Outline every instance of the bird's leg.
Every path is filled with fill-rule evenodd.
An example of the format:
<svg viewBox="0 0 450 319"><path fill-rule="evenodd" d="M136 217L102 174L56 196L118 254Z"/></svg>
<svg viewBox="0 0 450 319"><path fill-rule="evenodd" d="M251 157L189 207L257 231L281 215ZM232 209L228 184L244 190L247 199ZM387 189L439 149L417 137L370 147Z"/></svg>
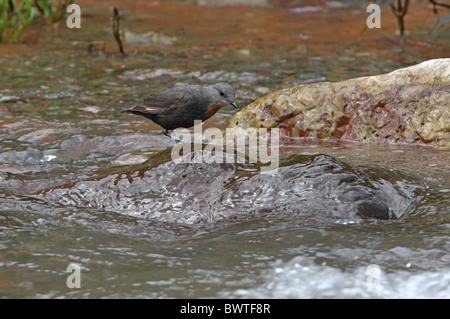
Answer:
<svg viewBox="0 0 450 319"><path fill-rule="evenodd" d="M168 130L164 129L162 132L164 135L170 138L172 137Z"/></svg>
<svg viewBox="0 0 450 319"><path fill-rule="evenodd" d="M162 133L166 136L170 138L172 141L172 139L175 140L176 143L181 143L182 141L182 140L177 138L172 135L173 130L168 130L164 129Z"/></svg>

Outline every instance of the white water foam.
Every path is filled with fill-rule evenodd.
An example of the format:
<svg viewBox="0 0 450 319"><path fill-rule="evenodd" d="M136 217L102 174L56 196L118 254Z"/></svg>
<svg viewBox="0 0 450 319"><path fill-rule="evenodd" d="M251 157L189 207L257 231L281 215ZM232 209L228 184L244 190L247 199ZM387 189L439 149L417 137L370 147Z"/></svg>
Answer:
<svg viewBox="0 0 450 319"><path fill-rule="evenodd" d="M379 285L372 285L366 267L361 267L348 273L336 268L324 265L316 265L312 259L304 257L296 257L287 263L280 263L263 275L265 282L258 287L249 289L238 289L223 297L240 298L367 298L406 298L410 299L417 298L450 298L450 269L443 270L436 272L413 272L403 271L384 273L381 266L381 271L379 279Z"/></svg>

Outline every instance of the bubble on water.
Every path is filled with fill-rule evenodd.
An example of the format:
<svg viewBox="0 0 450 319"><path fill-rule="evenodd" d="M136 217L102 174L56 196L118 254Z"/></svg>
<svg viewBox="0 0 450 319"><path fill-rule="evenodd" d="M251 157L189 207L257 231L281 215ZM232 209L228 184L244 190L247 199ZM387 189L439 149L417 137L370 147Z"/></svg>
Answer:
<svg viewBox="0 0 450 319"><path fill-rule="evenodd" d="M50 161L58 157L54 155L45 155L43 158L44 161Z"/></svg>
<svg viewBox="0 0 450 319"><path fill-rule="evenodd" d="M32 224L35 224L37 226L42 226L50 223L45 219L43 218L39 218L35 223Z"/></svg>

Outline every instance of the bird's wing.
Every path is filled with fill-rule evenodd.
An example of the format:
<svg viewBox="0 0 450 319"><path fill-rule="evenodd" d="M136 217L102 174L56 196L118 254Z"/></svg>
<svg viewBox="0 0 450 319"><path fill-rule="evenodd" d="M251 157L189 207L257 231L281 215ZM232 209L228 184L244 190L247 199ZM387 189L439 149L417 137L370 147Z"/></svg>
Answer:
<svg viewBox="0 0 450 319"><path fill-rule="evenodd" d="M160 115L167 115L172 114L174 110L178 107L184 107L193 104L197 103L197 98L193 93L189 92L183 87L173 87L150 95L143 100L143 102L137 105L130 110L149 114Z"/></svg>
<svg viewBox="0 0 450 319"><path fill-rule="evenodd" d="M159 115L170 114L171 111L176 108L175 105L173 105L169 107L149 106L144 103L140 103L142 104L138 104L131 108L124 111L124 112L133 113L141 113L146 114Z"/></svg>

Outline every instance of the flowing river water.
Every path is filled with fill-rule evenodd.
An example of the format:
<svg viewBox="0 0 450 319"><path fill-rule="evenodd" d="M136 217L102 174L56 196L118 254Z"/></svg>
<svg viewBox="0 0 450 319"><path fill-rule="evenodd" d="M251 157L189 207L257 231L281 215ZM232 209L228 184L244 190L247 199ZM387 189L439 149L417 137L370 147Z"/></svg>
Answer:
<svg viewBox="0 0 450 319"><path fill-rule="evenodd" d="M450 298L450 151L422 145L372 145L335 141L280 139L280 168L277 175L261 174L256 164L175 164L169 156L173 142L161 134L161 128L145 119L119 113L152 92L177 83L207 84L223 81L235 86L237 102L241 108L255 99L277 89L315 81L337 81L365 75L378 74L449 54L448 30L431 39L428 35L435 22L426 4L418 4L410 10L407 28L412 35L402 42L395 36L395 18L386 10L381 30L364 30L366 11L355 1L304 2L301 7L298 1L249 1L245 7L240 1L135 1L125 6L122 1L78 1L82 9L82 29L52 28L40 20L25 32L22 44L0 44L0 298L430 298ZM121 58L111 33L112 5L119 7L127 55ZM230 106L205 123L204 127L226 128L234 112ZM73 262L81 266L81 288L67 287L68 267ZM388 214L389 219L361 218L361 207Z"/></svg>

